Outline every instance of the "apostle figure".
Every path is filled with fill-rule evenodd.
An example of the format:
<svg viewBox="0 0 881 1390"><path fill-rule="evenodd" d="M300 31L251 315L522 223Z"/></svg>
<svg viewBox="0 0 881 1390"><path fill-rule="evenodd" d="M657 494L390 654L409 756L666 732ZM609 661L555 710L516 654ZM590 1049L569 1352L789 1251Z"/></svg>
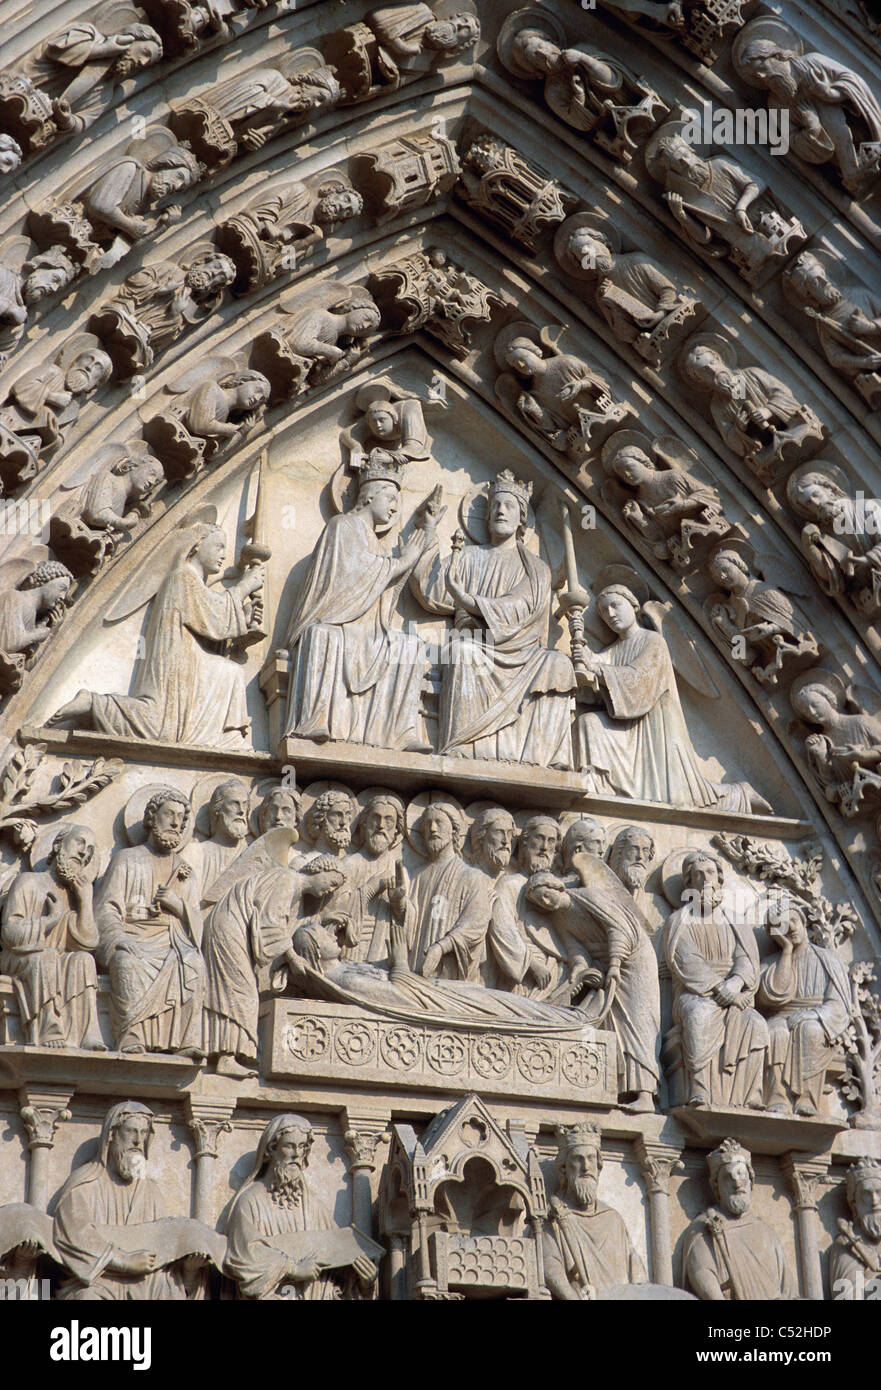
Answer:
<svg viewBox="0 0 881 1390"><path fill-rule="evenodd" d="M461 853L467 828L464 817L456 802L442 794L433 794L413 830L421 837L429 863L414 873L405 910L412 969L425 976L474 981L478 980L485 952L485 944L490 912L489 890L484 874L462 862Z"/></svg>
<svg viewBox="0 0 881 1390"><path fill-rule="evenodd" d="M368 13L367 22L374 31L380 47L382 70L386 81L395 86L399 83L401 73L407 71L424 54L441 58L457 56L480 37L480 20L466 12L457 12L440 20L427 3L418 2L383 7Z"/></svg>
<svg viewBox="0 0 881 1390"><path fill-rule="evenodd" d="M79 1301L130 1301L183 1300L200 1296L200 1268L207 1258L201 1252L163 1267L155 1251L148 1248L132 1251L113 1244L113 1228L165 1221L166 1211L160 1183L144 1175L154 1119L148 1107L136 1101L122 1101L108 1111L101 1130L98 1158L77 1168L63 1186L57 1200L54 1221L54 1243L71 1276L59 1289L56 1298Z"/></svg>
<svg viewBox="0 0 881 1390"><path fill-rule="evenodd" d="M78 824L61 827L53 842L46 870L20 873L13 882L3 907L0 969L13 979L26 1044L58 1048L65 1046L104 1050L97 1017L97 973L93 953L100 942L93 914L92 888L98 869L98 848L92 831Z"/></svg>
<svg viewBox="0 0 881 1390"><path fill-rule="evenodd" d="M802 251L784 272L784 282L804 311L814 323L820 346L829 364L852 381L873 411L881 407L881 296L861 284L849 284L846 291L834 281L827 265L814 252Z"/></svg>
<svg viewBox="0 0 881 1390"><path fill-rule="evenodd" d="M798 156L813 165L833 161L849 193L861 193L864 175L878 173L881 153L881 104L864 79L845 65L819 52L800 53L801 45L791 30L793 47L787 48L774 39L755 37L740 46L734 65L747 80L768 89L771 108L782 108L792 120L791 147Z"/></svg>
<svg viewBox="0 0 881 1390"><path fill-rule="evenodd" d="M566 654L547 647L551 608L551 570L523 544L531 487L504 469L490 485L487 509L488 545L471 544L442 562L436 539L433 518L425 512L422 523L428 543L414 570L410 588L431 613L453 613L459 639L452 651L453 660L444 666L441 699L441 754L568 769L572 766L570 726L571 693L575 685L572 663Z"/></svg>
<svg viewBox="0 0 881 1390"><path fill-rule="evenodd" d="M792 906L768 930L781 954L762 969L758 1002L768 1013L769 1044L766 1101L769 1110L787 1112L790 1100L796 1115L815 1116L820 1110L826 1069L839 1052L834 1045L844 1032L852 1014L850 985L845 967L835 951L815 945L809 940L804 912Z"/></svg>
<svg viewBox="0 0 881 1390"><path fill-rule="evenodd" d="M843 474L834 465L817 462L817 468L797 469L787 482L786 491L793 508L806 522L801 531L801 545L813 573L825 593L834 596L846 593L863 614L874 617L881 608L881 501L870 497L850 498L842 486Z"/></svg>
<svg viewBox="0 0 881 1390"><path fill-rule="evenodd" d="M560 828L552 817L540 814L530 818L522 828L513 866L497 881L488 935L488 978L516 992L545 998L568 981L571 944L527 894L527 887L532 875L549 872L555 867L560 846Z"/></svg>
<svg viewBox="0 0 881 1390"><path fill-rule="evenodd" d="M837 1301L859 1301L877 1299L881 1290L881 1163L869 1157L863 1157L848 1167L846 1175L846 1194L852 1220L838 1219L838 1234L830 1252L829 1275L831 1298Z"/></svg>
<svg viewBox="0 0 881 1390"><path fill-rule="evenodd" d="M606 707L607 715L590 711L580 714L575 723L574 739L577 765L587 773L587 789L598 795L608 794L696 807L716 806L742 812L769 808L747 783L724 785L712 782L703 773L690 739L679 699L675 673L667 644L661 634L638 624L642 601L626 583L602 584L596 602L598 615L614 635L614 640L600 655L587 652L578 662L578 672L585 685Z"/></svg>
<svg viewBox="0 0 881 1390"><path fill-rule="evenodd" d="M281 785L271 789L263 798L257 810L258 829L261 836L271 829L283 827L298 829L300 800L296 791Z"/></svg>
<svg viewBox="0 0 881 1390"><path fill-rule="evenodd" d="M208 804L209 839L199 842L190 841L183 855L196 874L201 904L217 900L212 893L212 885L245 848L248 836L249 794L247 787L240 779L232 777L218 784L212 791Z"/></svg>
<svg viewBox="0 0 881 1390"><path fill-rule="evenodd" d="M558 1129L558 1193L551 1199L547 1222L542 1234L545 1281L554 1299L574 1301L594 1299L599 1292L622 1285L647 1283L647 1277L643 1262L634 1248L625 1223L617 1212L597 1200L598 1180L602 1166L600 1130L594 1124L581 1123Z"/></svg>
<svg viewBox="0 0 881 1390"><path fill-rule="evenodd" d="M727 1139L707 1157L711 1190L716 1201L690 1225L686 1233L683 1248L683 1272L685 1282L700 1299L719 1301L787 1300L795 1296L781 1243L771 1227L750 1212L751 1195L755 1177L748 1151L733 1139Z"/></svg>
<svg viewBox="0 0 881 1390"><path fill-rule="evenodd" d="M420 705L422 681L428 663L423 643L391 625L401 590L426 544L426 533L420 529L397 553L383 540L398 522L401 470L385 464L369 464L362 470L355 509L332 517L319 540L285 640L292 656L286 734L317 741L338 740L411 751L427 751Z"/></svg>
<svg viewBox="0 0 881 1390"><path fill-rule="evenodd" d="M218 1073L238 1077L254 1075L257 1067L260 973L291 941L300 904L307 893L322 900L343 884L343 874L337 869L311 871L301 863L293 868L287 851L296 840L296 828L272 829L233 862L228 871L216 880L217 902L206 918L203 947L206 977L205 1049L209 1057L217 1058Z"/></svg>
<svg viewBox="0 0 881 1390"><path fill-rule="evenodd" d="M653 837L641 827L628 825L619 830L610 848L608 861L610 867L638 902L643 892L646 879L655 857L655 847Z"/></svg>
<svg viewBox="0 0 881 1390"><path fill-rule="evenodd" d="M525 898L550 916L561 937L576 944L573 951L570 947L568 993L574 999L580 984L592 982L598 966L606 989L603 1010L619 1041L619 1096L629 1109L639 1112L652 1112L660 1080L659 1059L661 1015L658 967L647 924L613 871L598 856L582 852L574 856L572 866L578 877L578 886L571 886L547 872L535 874L526 885Z"/></svg>
<svg viewBox="0 0 881 1390"><path fill-rule="evenodd" d="M307 1182L306 1172L314 1136L309 1121L299 1115L287 1113L272 1118L260 1138L253 1170L233 1201L228 1221L228 1248L226 1271L238 1284L241 1297L248 1299L327 1300L367 1293L377 1277L377 1267L365 1254L357 1254L349 1267L330 1275L321 1256L328 1242L322 1236L337 1229L330 1210ZM299 1256L289 1253L296 1233L308 1234Z"/></svg>
<svg viewBox="0 0 881 1390"><path fill-rule="evenodd" d="M753 1006L759 979L759 958L752 930L728 914L723 902L723 866L716 856L701 849L687 853L682 862L682 907L668 918L665 929L665 953L673 984L673 1019L679 1025L681 1057L687 1080L688 1103L697 1106L713 1105L763 1108L762 1085L765 1056L768 1045L768 1028Z"/></svg>
<svg viewBox="0 0 881 1390"><path fill-rule="evenodd" d="M198 888L192 871L178 852L192 810L186 795L172 788L161 788L147 801L143 817L144 843L116 852L105 875L95 904L101 954L109 969L117 1048L125 1053L176 1052L196 1060L202 1060L202 1016L205 976L200 950L202 930Z"/></svg>
<svg viewBox="0 0 881 1390"><path fill-rule="evenodd" d="M225 532L210 520L184 525L182 534L170 538L179 555L168 574L154 587L145 640L145 655L138 668L131 695L104 694L82 690L47 721L50 726L70 721L77 727L92 727L119 737L241 750L250 727L246 704L244 675L241 667L212 648L247 632L254 618L251 597L265 582L261 564L248 568L236 582L225 588L209 588L208 579L223 569L226 552Z"/></svg>
<svg viewBox="0 0 881 1390"><path fill-rule="evenodd" d="M345 959L389 964L389 925L392 911L403 910L402 894L406 892L401 857L405 818L403 802L391 792L377 791L367 801L356 822L353 837L355 851L340 862L340 870L345 876L345 885L333 898L334 905L350 916L350 935L355 942L344 950Z"/></svg>

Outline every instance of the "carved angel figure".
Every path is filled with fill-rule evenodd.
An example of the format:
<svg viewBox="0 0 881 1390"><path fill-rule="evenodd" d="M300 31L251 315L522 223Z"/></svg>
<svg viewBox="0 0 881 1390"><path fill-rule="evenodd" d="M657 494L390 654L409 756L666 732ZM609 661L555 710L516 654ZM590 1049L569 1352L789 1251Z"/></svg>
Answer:
<svg viewBox="0 0 881 1390"><path fill-rule="evenodd" d="M164 54L161 36L153 27L143 22L143 17L135 7L119 0L111 0L92 14L93 22L81 20L58 32L44 44L40 52L25 62L23 73L49 95L52 105L52 117L59 132L80 132L89 126L100 111L102 82L118 81L159 62Z"/></svg>
<svg viewBox="0 0 881 1390"><path fill-rule="evenodd" d="M682 136L680 123L672 122L664 126L646 148L646 162L650 175L664 185L663 199L685 237L706 254L714 258L729 257L743 277L751 282L771 260L785 258L807 238L803 226L787 213L762 183L755 180L737 163L722 154L704 158Z"/></svg>
<svg viewBox="0 0 881 1390"><path fill-rule="evenodd" d="M820 649L814 636L804 625L805 619L787 593L765 582L754 571L755 557L750 546L735 538L723 542L709 555L708 574L723 592L710 596L707 602L710 621L725 643L730 645L733 658L747 664L756 681L772 687L804 663L817 657ZM801 597L806 599L811 596L802 588Z"/></svg>
<svg viewBox="0 0 881 1390"><path fill-rule="evenodd" d="M553 333L545 327L537 333L530 323L514 323L505 328L496 340L494 348L497 363L503 370L496 383L496 395L531 428L546 438L552 447L575 457L585 451L594 451L633 412L630 406L613 401L609 384L578 357L560 350Z"/></svg>
<svg viewBox="0 0 881 1390"><path fill-rule="evenodd" d="M830 365L851 381L872 411L881 408L881 296L851 280L844 289L834 281L827 263L813 252L802 251L784 271L784 282L792 296L814 324L821 349ZM841 266L838 277L845 281L846 269Z"/></svg>
<svg viewBox="0 0 881 1390"><path fill-rule="evenodd" d="M881 799L881 707L876 693L863 686L846 688L840 678L825 670L818 668L802 674L794 683L790 693L791 704L797 714L819 730L808 735L804 742L807 759L828 800L838 806L843 816L850 818L862 812L865 802L873 803Z"/></svg>
<svg viewBox="0 0 881 1390"><path fill-rule="evenodd" d="M562 121L580 131L594 134L595 142L616 158L627 164L637 146L635 137L648 133L670 109L646 82L608 54L581 44L567 48L563 27L547 12L532 6L510 15L500 30L497 48L504 67L517 77L543 80L546 104Z"/></svg>
<svg viewBox="0 0 881 1390"><path fill-rule="evenodd" d="M558 231L554 245L557 260L564 272L591 283L597 309L619 340L631 346L652 365L658 365L665 354L669 352L701 309L699 302L682 290L656 261L641 251L622 252L616 230L611 225L599 224L593 214L581 213L566 219Z"/></svg>
<svg viewBox="0 0 881 1390"><path fill-rule="evenodd" d="M790 122L790 149L809 164L833 163L847 191L860 197L879 173L881 157L881 105L866 81L849 67L819 52L804 53L800 39L790 27L772 16L763 16L747 25L738 35L732 50L733 65L743 79L770 92L769 106L786 111Z"/></svg>
<svg viewBox="0 0 881 1390"><path fill-rule="evenodd" d="M34 565L34 551L30 557L7 561L0 569L0 694L19 689L29 657L48 639L64 617L67 597L73 583L73 575L62 563L48 559L48 549L37 546L38 563Z"/></svg>
<svg viewBox="0 0 881 1390"><path fill-rule="evenodd" d="M209 357L184 372L167 390L182 399L152 418L144 427L144 436L162 460L170 481L191 474L204 460L211 458L221 449L253 427L265 408L271 393L270 383L260 372L247 368L240 357Z"/></svg>
<svg viewBox="0 0 881 1390"><path fill-rule="evenodd" d="M429 459L431 442L426 426L425 411L431 408L446 408L446 400L430 387L425 397L412 394L397 385L388 377L381 377L360 388L355 395L354 404L362 413L361 419L341 432L341 442L348 455L348 467L357 472L368 461L375 464L390 464L403 469L410 461Z"/></svg>
<svg viewBox="0 0 881 1390"><path fill-rule="evenodd" d="M162 465L142 440L133 437L128 442L105 445L61 485L63 491L76 490L76 495L53 510L50 520L50 543L54 552L77 575L95 573L121 537L150 513L149 499L165 479Z"/></svg>
<svg viewBox="0 0 881 1390"><path fill-rule="evenodd" d="M686 470L688 464L697 459L677 440L669 436L652 441L637 432L619 429L605 444L601 459L610 478L602 493L616 503L629 526L649 545L657 558L666 560L679 572L685 572L702 559L710 545L730 531L718 491Z"/></svg>
<svg viewBox="0 0 881 1390"><path fill-rule="evenodd" d="M262 565L247 569L236 582L222 589L209 587L209 579L223 569L227 542L210 506L175 530L149 564L135 573L106 616L108 622L130 615L149 602L144 659L138 662L132 692L129 696L81 691L46 722L52 726L66 723L136 739L222 748L242 748L250 726L246 705L244 675L240 666L217 652L215 646L245 633L254 618L251 597L265 582Z"/></svg>
<svg viewBox="0 0 881 1390"><path fill-rule="evenodd" d="M15 381L0 411L0 480L9 488L34 477L39 461L54 454L63 442L66 431L77 421L83 401L110 378L112 370L111 358L99 347L97 338L87 333L81 333L68 340L53 360L33 369Z"/></svg>
<svg viewBox="0 0 881 1390"><path fill-rule="evenodd" d="M157 353L164 351L183 331L185 326L203 319L214 310L235 278L235 266L228 257L218 252L212 243L205 243L192 249L181 263L162 261L143 267L126 278L116 296L102 305L90 320L90 325L114 357L119 375L124 378L151 367Z"/></svg>
<svg viewBox="0 0 881 1390"><path fill-rule="evenodd" d="M396 90L407 79L430 71L435 64L459 55L480 38L480 23L475 15L462 11L440 19L428 4L414 3L381 7L368 13L362 23L350 25L329 35L323 44L327 60L335 69L347 104L365 101L382 90Z"/></svg>
<svg viewBox="0 0 881 1390"><path fill-rule="evenodd" d="M720 334L695 335L686 343L679 361L681 374L687 383L710 393L710 412L720 437L733 452L743 458L760 479L769 482L784 464L798 462L814 453L826 437L824 426L811 408L799 402L785 384L770 373L756 367L738 368L733 347Z"/></svg>
<svg viewBox="0 0 881 1390"><path fill-rule="evenodd" d="M802 527L801 543L813 573L826 593L832 596L846 594L861 612L872 618L881 608L881 504L878 499L848 496L851 486L843 471L833 464L820 460L795 471L787 481L786 496L794 511L808 523Z"/></svg>
<svg viewBox="0 0 881 1390"><path fill-rule="evenodd" d="M31 308L69 285L77 275L77 266L61 246L56 246L42 252L35 252L29 237L18 236L9 238L0 247L0 365L20 340Z"/></svg>
<svg viewBox="0 0 881 1390"><path fill-rule="evenodd" d="M332 70L315 49L302 48L278 62L277 66L253 68L212 86L200 95L174 105L170 119L172 128L178 136L191 142L197 154L212 169L225 166L239 150L258 150L282 128L292 122L303 123L336 106L341 98L341 90Z"/></svg>
<svg viewBox="0 0 881 1390"><path fill-rule="evenodd" d="M254 360L264 369L272 382L287 395L296 394L319 382L323 383L345 373L365 350L367 340L381 325L380 313L370 294L360 286L333 280L320 283L305 291L294 292L279 303L279 312L285 316L283 324L262 334L256 339Z"/></svg>
<svg viewBox="0 0 881 1390"><path fill-rule="evenodd" d="M335 175L322 177L315 188L293 179L263 192L241 213L219 225L216 239L218 247L230 256L236 265L237 275L233 287L235 293L245 293L261 287L284 272L298 269L309 248L333 232L342 223L361 214L363 210L363 198L344 177Z"/></svg>
<svg viewBox="0 0 881 1390"><path fill-rule="evenodd" d="M658 629L663 612L661 605L648 601L648 592L636 574L624 566L608 566L593 581L598 614L615 638L599 655L587 650L574 664L584 698L602 707L579 714L574 726L575 763L586 775L586 790L597 795L609 794L687 806L715 806L732 811L770 811L768 804L748 783L716 784L703 773L688 732L678 694L675 671L667 641ZM718 692L697 652L683 641L671 624L670 638L677 642L677 660L685 678L697 692L717 698ZM652 628L640 624L640 617L654 624Z"/></svg>

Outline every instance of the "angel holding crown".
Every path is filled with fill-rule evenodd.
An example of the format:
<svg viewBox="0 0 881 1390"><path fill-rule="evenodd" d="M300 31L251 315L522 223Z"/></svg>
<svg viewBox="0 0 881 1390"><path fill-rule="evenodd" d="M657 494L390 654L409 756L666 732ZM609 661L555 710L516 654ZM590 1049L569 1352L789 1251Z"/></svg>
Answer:
<svg viewBox="0 0 881 1390"><path fill-rule="evenodd" d="M429 540L413 572L410 588L422 605L433 613L453 614L459 641L452 646L452 660L444 665L440 710L441 754L570 769L572 765L570 715L576 679L569 655L547 647L551 610L551 570L544 560L528 551L524 542L531 486L504 469L489 486L486 515L487 544L467 544L442 561L434 529L434 518L426 513L421 521Z"/></svg>
<svg viewBox="0 0 881 1390"><path fill-rule="evenodd" d="M218 650L225 642L244 635L255 620L253 597L264 586L263 566L249 567L233 585L209 588L209 579L223 569L226 550L225 532L216 524L216 509L207 506L170 535L163 554L138 571L111 608L107 622L127 616L150 601L144 651L130 696L81 691L46 722L51 726L69 722L75 727L89 727L121 737L232 750L243 748L249 728L243 669Z"/></svg>

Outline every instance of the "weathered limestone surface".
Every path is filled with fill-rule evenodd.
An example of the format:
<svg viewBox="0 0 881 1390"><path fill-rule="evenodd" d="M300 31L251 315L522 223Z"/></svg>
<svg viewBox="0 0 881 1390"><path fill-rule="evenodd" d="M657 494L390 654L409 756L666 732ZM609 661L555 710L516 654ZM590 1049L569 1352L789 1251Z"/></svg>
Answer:
<svg viewBox="0 0 881 1390"><path fill-rule="evenodd" d="M14 20L0 81L0 1096L0 1261L4 1278L47 1279L58 1300L868 1299L881 1272L881 938L881 299L881 67L843 4L760 10L704 4L368 3L154 0L84 9L0 3Z"/></svg>

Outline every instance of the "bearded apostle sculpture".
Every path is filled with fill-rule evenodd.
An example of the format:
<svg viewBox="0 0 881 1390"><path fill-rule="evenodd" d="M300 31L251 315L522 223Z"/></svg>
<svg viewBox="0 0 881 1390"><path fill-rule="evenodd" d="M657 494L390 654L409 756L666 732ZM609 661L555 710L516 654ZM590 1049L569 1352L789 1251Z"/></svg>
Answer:
<svg viewBox="0 0 881 1390"><path fill-rule="evenodd" d="M471 543L442 560L436 537L436 518L426 506L420 515L425 547L414 566L410 586L415 597L432 613L453 614L458 640L452 651L452 662L444 666L440 702L440 752L454 756L565 768L571 767L570 709L575 676L568 655L547 647L551 611L551 571L545 561L528 550L524 542L531 488L505 468L488 487L486 518L487 544Z"/></svg>
<svg viewBox="0 0 881 1390"><path fill-rule="evenodd" d="M861 1301L876 1298L881 1281L881 1164L873 1158L865 1157L848 1166L845 1183L846 1197L851 1219L839 1218L837 1236L830 1252L829 1267L829 1281L832 1300Z"/></svg>
<svg viewBox="0 0 881 1390"><path fill-rule="evenodd" d="M340 1230L327 1206L314 1190L306 1175L314 1136L310 1122L297 1114L279 1114L263 1129L250 1177L236 1195L229 1214L226 1271L236 1282L242 1299L291 1299L308 1301L369 1296L377 1275L377 1265L366 1250L381 1254L379 1247L352 1228Z"/></svg>
<svg viewBox="0 0 881 1390"><path fill-rule="evenodd" d="M112 361L91 333L79 333L70 338L51 360L32 370L14 382L0 410L0 483L9 490L34 477L40 464L55 454L64 442L66 433L75 425L87 398L108 381L112 373Z"/></svg>
<svg viewBox="0 0 881 1390"><path fill-rule="evenodd" d="M881 105L866 81L850 68L820 52L804 53L801 41L789 26L768 15L748 23L737 37L731 55L736 70L745 81L770 92L769 106L786 111L791 122L790 149L809 164L833 164L847 191L859 198L866 193L881 170Z"/></svg>
<svg viewBox="0 0 881 1390"><path fill-rule="evenodd" d="M22 74L48 95L52 106L52 119L60 132L81 132L94 120L100 109L102 81L123 79L160 61L163 55L161 38L154 28L142 22L138 9L128 5L103 6L95 16L100 25L81 21L53 35L38 53L31 54L23 66Z"/></svg>
<svg viewBox="0 0 881 1390"><path fill-rule="evenodd" d="M249 830L250 797L247 786L237 777L219 780L211 791L206 808L199 808L206 817L208 836L201 840L192 840L187 844L184 857L194 871L201 904L217 901L212 886L246 848ZM194 791L194 800L198 806L198 786ZM197 828L204 830L199 824L200 817L197 812Z"/></svg>
<svg viewBox="0 0 881 1390"><path fill-rule="evenodd" d="M684 1076L687 1104L697 1106L764 1108L763 1071L769 1040L767 1023L753 1007L759 982L759 959L753 931L727 910L724 898L724 872L721 860L706 850L686 852L681 864L681 897L684 904L666 920L664 941L665 955L673 982L673 1017L676 1027L666 1046L678 1057Z"/></svg>
<svg viewBox="0 0 881 1390"><path fill-rule="evenodd" d="M598 1293L622 1285L647 1283L647 1277L643 1262L634 1248L628 1229L620 1215L597 1199L598 1179L602 1168L601 1135L599 1127L589 1122L558 1129L558 1191L549 1204L548 1221L543 1233L543 1248L545 1279L553 1298L572 1301L595 1299Z"/></svg>
<svg viewBox="0 0 881 1390"><path fill-rule="evenodd" d="M98 846L91 831L80 825L70 824L62 827L54 837L45 869L20 873L14 880L3 905L0 939L0 969L13 978L25 1043L54 1048L73 1047L104 1051L97 1015L97 972L93 953L100 942L93 912L93 886L98 870Z"/></svg>
<svg viewBox="0 0 881 1390"><path fill-rule="evenodd" d="M323 46L327 61L333 65L342 88L344 104L352 104L367 100L385 91L394 91L409 79L428 73L437 64L458 56L475 44L480 35L480 23L475 15L462 11L439 18L427 3L413 3L384 6L367 13L363 22L350 25L327 36Z"/></svg>
<svg viewBox="0 0 881 1390"><path fill-rule="evenodd" d="M753 281L774 263L783 260L807 239L804 228L769 192L765 185L755 180L741 165L721 154L704 159L683 137L678 123L669 123L650 142L645 152L648 172L665 187L662 197L685 239L714 259L728 257L745 280Z"/></svg>
<svg viewBox="0 0 881 1390"><path fill-rule="evenodd" d="M853 486L842 469L831 463L819 460L795 470L787 481L786 496L793 510L806 522L801 531L801 544L813 574L825 592L831 596L846 595L863 615L874 617L881 608L881 503L875 498L849 496Z"/></svg>
<svg viewBox="0 0 881 1390"><path fill-rule="evenodd" d="M262 287L285 272L298 271L310 249L330 235L343 223L360 215L363 210L363 199L346 178L334 173L322 178L315 187L295 179L268 187L240 213L220 224L216 237L218 248L232 259L237 269L232 292L242 294Z"/></svg>
<svg viewBox="0 0 881 1390"><path fill-rule="evenodd" d="M489 891L484 875L461 859L467 823L457 802L440 792L417 797L409 809L411 841L423 850L427 863L414 874L405 905L393 903L393 915L402 916L410 946L410 969L425 976L474 981L479 980L490 913Z"/></svg>
<svg viewBox="0 0 881 1390"><path fill-rule="evenodd" d="M786 1300L796 1297L782 1246L773 1229L750 1211L755 1175L749 1152L733 1139L727 1139L707 1157L710 1185L715 1201L688 1229L683 1248L683 1270L685 1283L702 1299L720 1301Z"/></svg>
<svg viewBox="0 0 881 1390"><path fill-rule="evenodd" d="M881 298L849 275L845 264L828 264L828 258L803 250L785 270L783 279L790 296L814 324L820 348L831 366L852 383L872 411L881 409Z"/></svg>
<svg viewBox="0 0 881 1390"><path fill-rule="evenodd" d="M108 618L126 616L150 599L144 658L139 664L131 695L103 694L82 690L50 718L51 725L69 722L125 737L222 748L242 747L249 728L242 669L226 657L216 654L211 646L246 633L253 618L251 597L264 583L263 569L259 565L246 570L235 584L221 590L209 588L207 580L222 569L227 545L223 531L215 524L213 508L207 508L200 519L187 520L168 540L165 552L120 595Z"/></svg>
<svg viewBox="0 0 881 1390"><path fill-rule="evenodd" d="M766 1104L770 1110L785 1113L791 1105L795 1115L816 1116L821 1108L826 1070L842 1050L835 1046L846 1029L852 1013L851 989L845 966L835 951L813 944L809 938L805 914L795 906L780 914L767 930L780 955L762 969L757 1000L768 1016L769 1045L767 1067Z"/></svg>
<svg viewBox="0 0 881 1390"><path fill-rule="evenodd" d="M597 612L615 638L604 651L596 655L585 648L576 668L582 690L579 698L604 707L604 713L590 709L577 715L574 730L575 764L586 773L586 786L596 794L611 794L678 805L718 806L730 809L769 809L767 803L747 783L723 784L712 782L702 771L690 739L678 695L676 677L667 643L659 632L640 625L648 592L633 572L614 565L595 578Z"/></svg>
<svg viewBox="0 0 881 1390"><path fill-rule="evenodd" d="M61 1189L55 1208L54 1243L70 1275L55 1295L60 1299L76 1301L128 1301L184 1300L202 1297L202 1267L209 1262L209 1251L217 1242L216 1234L198 1222L167 1219L161 1183L146 1175L148 1153L154 1128L152 1111L138 1101L121 1101L107 1112L101 1130L97 1158L77 1168Z"/></svg>
<svg viewBox="0 0 881 1390"><path fill-rule="evenodd" d="M696 335L685 344L679 360L680 371L686 383L710 394L710 412L717 430L724 443L750 467L762 481L771 482L785 463L798 463L815 453L826 437L825 427L812 409L799 401L782 381L760 368L753 367L739 368L733 346L718 334Z"/></svg>
<svg viewBox="0 0 881 1390"><path fill-rule="evenodd" d="M354 849L340 862L340 872L346 877L344 886L333 898L333 908L346 913L349 919L348 937L354 943L344 948L344 959L367 961L387 966L389 961L389 929L392 913L403 913L406 881L401 861L401 846L404 834L405 814L403 802L392 792L377 788L364 796L364 804L355 824L352 838Z"/></svg>
<svg viewBox="0 0 881 1390"><path fill-rule="evenodd" d="M143 809L143 842L118 851L112 858L96 899L95 916L100 938L100 954L109 971L116 1046L122 1052L137 1054L147 1051L178 1053L197 1061L204 1058L202 1037L205 970L201 953L202 921L195 875L178 851L190 826L191 808L187 797L172 788L155 789Z"/></svg>
<svg viewBox="0 0 881 1390"><path fill-rule="evenodd" d="M333 516L322 531L289 625L286 644L292 656L285 734L320 742L336 740L421 752L428 749L420 706L423 676L428 663L423 643L391 624L401 589L429 541L428 532L418 529L405 544L392 548L386 539L398 522L401 471L392 465L370 464L361 470L355 509Z"/></svg>

